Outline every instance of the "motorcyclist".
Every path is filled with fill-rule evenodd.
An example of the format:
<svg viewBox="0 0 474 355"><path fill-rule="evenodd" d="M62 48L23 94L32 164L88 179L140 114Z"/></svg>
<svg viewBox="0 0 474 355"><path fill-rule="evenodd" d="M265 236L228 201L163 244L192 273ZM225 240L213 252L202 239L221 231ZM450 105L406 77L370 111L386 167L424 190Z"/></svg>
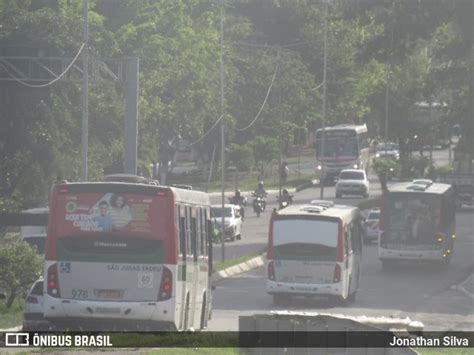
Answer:
<svg viewBox="0 0 474 355"><path fill-rule="evenodd" d="M283 189L282 194L279 199L280 208L284 207L283 206L283 204L285 201L287 205L288 205L292 203L293 196L289 194L288 190L287 189Z"/></svg>
<svg viewBox="0 0 474 355"><path fill-rule="evenodd" d="M243 221L245 213L244 207L245 205L243 196L241 194L240 189L237 189L235 192L234 196L232 197L231 202L236 205L240 206L240 210L242 219Z"/></svg>
<svg viewBox="0 0 474 355"><path fill-rule="evenodd" d="M266 191L264 187L264 182L262 181L261 180L258 184L258 186L254 193L254 194L258 196L265 197L267 195Z"/></svg>
<svg viewBox="0 0 474 355"><path fill-rule="evenodd" d="M262 199L263 206L263 210L265 210L266 204L265 199L264 199L267 195L267 193L264 187L264 183L263 181L259 181L257 189L254 192L254 196L258 197L259 195Z"/></svg>

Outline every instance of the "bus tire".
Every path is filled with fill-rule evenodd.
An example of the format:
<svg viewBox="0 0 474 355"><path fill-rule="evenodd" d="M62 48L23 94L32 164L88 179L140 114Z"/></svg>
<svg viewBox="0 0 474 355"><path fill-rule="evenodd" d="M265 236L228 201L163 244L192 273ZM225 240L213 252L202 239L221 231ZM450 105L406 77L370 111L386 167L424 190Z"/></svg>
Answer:
<svg viewBox="0 0 474 355"><path fill-rule="evenodd" d="M354 291L352 294L348 295L347 301L351 303L355 302L356 298L357 291Z"/></svg>
<svg viewBox="0 0 474 355"><path fill-rule="evenodd" d="M207 328L207 323L208 317L206 317L206 296L204 293L203 300L201 314L200 325L200 329L203 330L203 329Z"/></svg>

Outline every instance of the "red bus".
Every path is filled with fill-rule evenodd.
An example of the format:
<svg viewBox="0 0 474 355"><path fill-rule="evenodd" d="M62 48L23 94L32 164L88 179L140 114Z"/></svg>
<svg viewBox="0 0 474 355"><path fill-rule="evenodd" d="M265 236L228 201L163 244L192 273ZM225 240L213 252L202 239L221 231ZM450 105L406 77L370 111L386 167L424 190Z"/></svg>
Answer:
<svg viewBox="0 0 474 355"><path fill-rule="evenodd" d="M58 329L70 329L80 325L82 329L117 329L174 330L201 329L206 327L211 307L211 293L210 280L212 265L210 202L206 193L169 187L149 185L143 183L103 182L70 183L64 181L53 184L51 192L50 213L47 236L44 274L45 284L44 316Z"/></svg>

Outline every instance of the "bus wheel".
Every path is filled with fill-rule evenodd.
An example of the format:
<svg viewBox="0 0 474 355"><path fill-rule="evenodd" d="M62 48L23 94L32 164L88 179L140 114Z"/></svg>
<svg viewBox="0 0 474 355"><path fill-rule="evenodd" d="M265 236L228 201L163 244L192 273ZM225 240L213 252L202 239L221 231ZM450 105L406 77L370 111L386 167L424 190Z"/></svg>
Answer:
<svg viewBox="0 0 474 355"><path fill-rule="evenodd" d="M355 302L356 298L357 291L354 291L352 294L348 295L347 301L351 303Z"/></svg>
<svg viewBox="0 0 474 355"><path fill-rule="evenodd" d="M205 329L207 326L206 308L206 296L204 295L203 301L201 314L200 327L201 330Z"/></svg>

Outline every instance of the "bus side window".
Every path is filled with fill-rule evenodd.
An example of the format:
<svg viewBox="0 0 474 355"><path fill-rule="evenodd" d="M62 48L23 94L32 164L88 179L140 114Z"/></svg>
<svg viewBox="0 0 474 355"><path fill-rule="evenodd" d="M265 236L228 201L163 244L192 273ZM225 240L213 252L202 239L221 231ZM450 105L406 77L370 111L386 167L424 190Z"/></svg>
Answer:
<svg viewBox="0 0 474 355"><path fill-rule="evenodd" d="M186 250L186 254L187 256L191 256L192 255L192 251L191 232L191 210L189 206L187 206L185 207L186 217L186 243L187 247Z"/></svg>
<svg viewBox="0 0 474 355"><path fill-rule="evenodd" d="M351 250L352 252L352 246L351 229L351 225L346 225L345 232L345 250L346 256Z"/></svg>
<svg viewBox="0 0 474 355"><path fill-rule="evenodd" d="M197 252L198 248L197 246L198 240L196 234L196 218L194 215L191 219L191 240L192 250L194 261L197 261Z"/></svg>
<svg viewBox="0 0 474 355"><path fill-rule="evenodd" d="M185 217L181 215L181 209L179 205L177 207L177 215L179 223L179 241L180 255L184 257L186 256L186 234L185 229L186 231L185 221Z"/></svg>
<svg viewBox="0 0 474 355"><path fill-rule="evenodd" d="M205 224L204 213L204 209L200 207L199 211L200 231L200 245L201 247L200 251L200 255L205 256L207 255L206 250L205 230Z"/></svg>
<svg viewBox="0 0 474 355"><path fill-rule="evenodd" d="M204 251L204 255L208 256L209 254L209 242L210 238L209 234L212 229L209 224L211 223L209 219L208 221L208 216L207 209L204 209L204 213L203 217L204 221L204 236L203 234L204 242L204 246L205 244Z"/></svg>

